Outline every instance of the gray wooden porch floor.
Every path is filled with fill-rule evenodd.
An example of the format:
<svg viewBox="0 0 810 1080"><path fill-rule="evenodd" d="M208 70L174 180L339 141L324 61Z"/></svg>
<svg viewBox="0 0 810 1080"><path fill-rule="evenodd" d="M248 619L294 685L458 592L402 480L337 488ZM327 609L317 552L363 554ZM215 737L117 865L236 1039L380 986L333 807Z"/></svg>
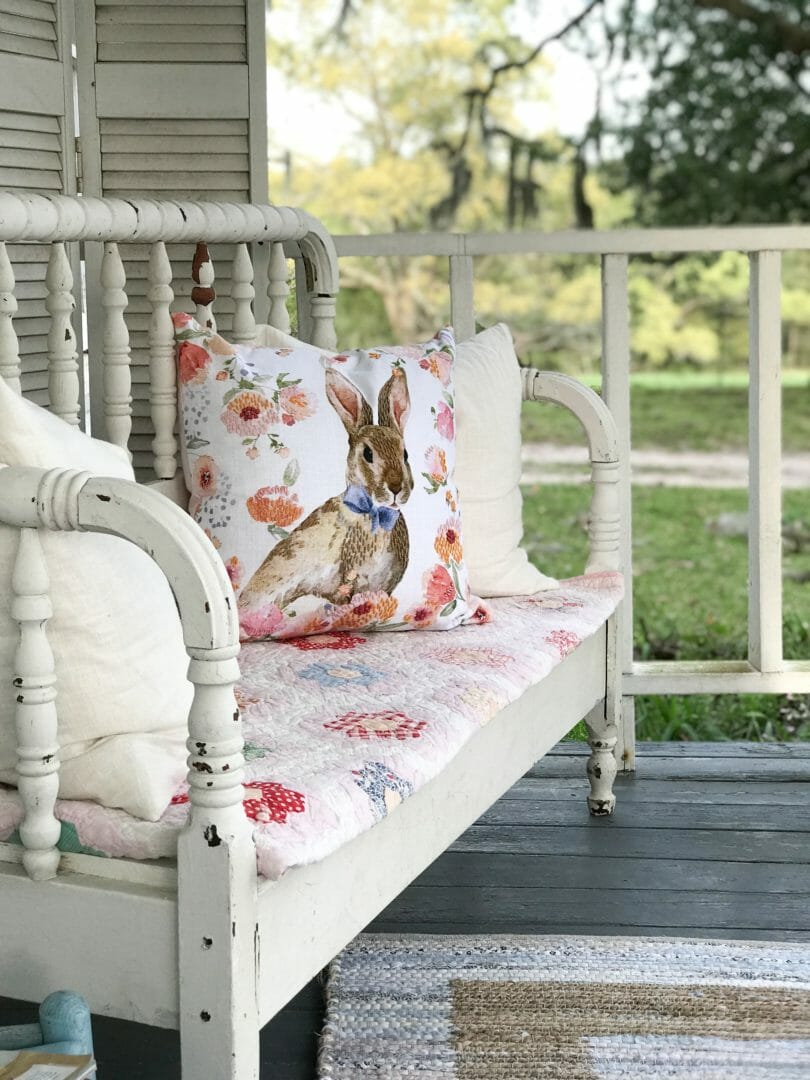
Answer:
<svg viewBox="0 0 810 1080"><path fill-rule="evenodd" d="M613 819L589 819L584 806L584 747L564 743L514 788L387 909L369 929L380 931L440 933L582 933L622 935L663 935L810 941L810 745L710 744L642 744L636 777L617 779L618 806ZM94 1026L100 1080L167 1080L180 1074L177 1034L99 1018ZM261 1076L270 1080L314 1080L316 1036L322 1021L321 989L315 981L263 1031ZM0 1002L0 1022L20 1021L32 1010L18 1003Z"/></svg>

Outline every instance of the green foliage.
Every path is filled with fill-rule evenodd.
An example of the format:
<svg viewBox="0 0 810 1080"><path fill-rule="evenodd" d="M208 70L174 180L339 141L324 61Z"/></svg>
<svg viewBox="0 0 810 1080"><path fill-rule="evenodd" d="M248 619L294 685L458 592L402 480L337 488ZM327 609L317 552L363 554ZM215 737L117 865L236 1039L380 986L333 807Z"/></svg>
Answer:
<svg viewBox="0 0 810 1080"><path fill-rule="evenodd" d="M657 4L626 0L608 32L614 43L614 72L630 60L641 61L650 81L641 101L632 103L614 125L625 164L616 174L622 187L628 184L635 190L636 217L645 224L665 224L804 221L810 211L810 98L806 89L810 43L806 0L663 0Z"/></svg>
<svg viewBox="0 0 810 1080"><path fill-rule="evenodd" d="M742 512L746 507L746 492L659 487L635 489L633 519L635 648L638 659L744 659L747 646L747 545L745 537L722 535L713 525L721 513ZM810 738L808 701L768 695L637 698L637 715L641 739L689 738L702 739ZM563 577L581 572L586 556L587 489L570 486L548 485L524 491L525 544L532 559L542 570ZM786 658L804 658L810 653L810 545L785 552L784 635ZM787 533L799 523L810 530L810 492L785 492L784 519Z"/></svg>

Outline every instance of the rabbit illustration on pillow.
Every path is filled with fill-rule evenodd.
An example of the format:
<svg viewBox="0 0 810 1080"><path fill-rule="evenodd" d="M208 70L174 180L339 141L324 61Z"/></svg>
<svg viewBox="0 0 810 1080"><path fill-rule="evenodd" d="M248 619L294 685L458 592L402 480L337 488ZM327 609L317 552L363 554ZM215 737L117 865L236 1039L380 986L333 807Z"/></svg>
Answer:
<svg viewBox="0 0 810 1080"><path fill-rule="evenodd" d="M326 395L349 435L345 490L317 507L284 539L271 550L242 591L237 602L242 615L273 604L282 609L304 596L316 596L334 604L344 604L358 593L381 591L390 594L405 574L409 555L409 535L401 510L413 491L413 479L403 435L411 406L405 372L396 366L379 393L377 423L373 418L372 407L359 390L333 366L325 370Z"/></svg>

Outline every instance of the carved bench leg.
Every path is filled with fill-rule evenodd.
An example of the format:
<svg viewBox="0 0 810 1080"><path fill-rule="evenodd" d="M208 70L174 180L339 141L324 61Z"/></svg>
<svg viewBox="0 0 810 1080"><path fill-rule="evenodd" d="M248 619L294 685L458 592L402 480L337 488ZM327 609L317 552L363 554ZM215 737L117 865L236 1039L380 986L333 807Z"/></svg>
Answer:
<svg viewBox="0 0 810 1080"><path fill-rule="evenodd" d="M588 732L591 754L588 761L587 770L591 789L587 801L590 813L594 816L605 816L613 813L616 800L613 791L613 784L618 770L614 752L618 736L617 725L606 722L604 704L599 704L585 720Z"/></svg>

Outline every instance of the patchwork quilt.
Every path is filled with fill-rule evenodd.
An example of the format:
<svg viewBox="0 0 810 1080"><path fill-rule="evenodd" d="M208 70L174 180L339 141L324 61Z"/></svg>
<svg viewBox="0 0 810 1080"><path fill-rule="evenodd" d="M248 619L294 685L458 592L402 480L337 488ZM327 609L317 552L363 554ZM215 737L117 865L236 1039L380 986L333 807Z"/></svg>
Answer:
<svg viewBox="0 0 810 1080"><path fill-rule="evenodd" d="M242 677L236 692L243 719L246 764L244 811L254 824L259 874L274 879L293 866L319 861L378 822L437 774L482 725L550 672L569 653L601 626L620 602L623 588L620 574L602 573L562 581L559 588L529 596L491 600L492 621L484 626L470 625L444 633L366 633L342 631L281 642L245 644L240 655ZM172 857L188 811L188 791L180 789L159 821L147 822L91 802L58 800L55 813L63 823L61 849L138 859ZM0 785L0 840L15 840L23 809L16 791Z"/></svg>

